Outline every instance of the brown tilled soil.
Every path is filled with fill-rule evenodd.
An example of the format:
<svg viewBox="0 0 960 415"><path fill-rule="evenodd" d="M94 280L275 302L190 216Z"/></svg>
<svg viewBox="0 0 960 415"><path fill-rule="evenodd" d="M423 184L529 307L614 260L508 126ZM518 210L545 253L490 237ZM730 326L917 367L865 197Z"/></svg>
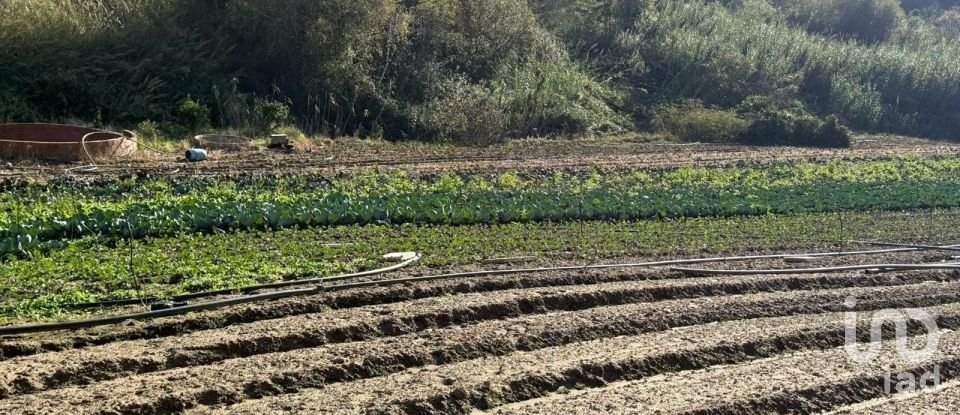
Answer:
<svg viewBox="0 0 960 415"><path fill-rule="evenodd" d="M539 398L496 408L495 413L512 414L597 413L604 410L622 413L757 413L756 407L763 405L764 412L814 412L833 408L837 403L856 402L868 398L886 395L884 380L893 365L898 373L922 373L937 364L943 377L955 378L960 372L960 333L943 333L941 346L928 363L915 364L903 360L897 352L894 341L885 341L880 356L870 363L854 363L843 348L799 352L727 366L694 371L664 374L635 381L620 382L595 388L567 393L555 393ZM925 337L911 338L913 347L922 347ZM925 413L914 408L913 413Z"/></svg>
<svg viewBox="0 0 960 415"><path fill-rule="evenodd" d="M689 413L731 414L772 412L865 411L894 407L936 408L937 402L917 396L891 397L883 389L884 367L896 363L898 372L923 370L939 364L943 383L950 384L960 371L960 313L960 271L919 271L873 274L854 272L804 275L689 277L665 269L587 270L420 282L377 288L347 290L169 318L72 332L0 338L0 414L167 413ZM858 334L865 340L871 310L921 308L935 318L942 333L939 350L930 362L901 362L893 351L892 330L887 330L884 354L869 364L854 363L844 352L844 324L850 311L860 315ZM847 262L911 262L921 256L932 261L938 254L846 258ZM722 266L777 267L776 260ZM907 333L922 340L923 328L913 323ZM851 307L844 303L850 296L859 300Z"/></svg>
<svg viewBox="0 0 960 415"><path fill-rule="evenodd" d="M897 137L860 136L854 139L850 149L831 149L735 146L731 145L655 143L633 141L628 138L597 140L526 140L485 148L443 146L413 143L391 143L350 139L334 140L293 151L251 150L232 152L212 152L209 160L197 163L184 162L180 153L162 155L151 152L142 152L129 159L98 162L99 168L93 171L74 171L70 174L91 178L114 176L134 172L142 172L163 175L223 175L260 172L264 173L333 174L362 168L401 169L418 175L449 171L464 171L495 172L515 169L609 167L645 167L660 168L696 165L703 166L745 163L771 163L801 160L870 159L909 155L954 155L960 152L960 146L954 143ZM87 164L59 164L33 160L17 161L0 171L0 177L20 177L33 180L42 180L66 173L65 169Z"/></svg>
<svg viewBox="0 0 960 415"><path fill-rule="evenodd" d="M888 396L844 407L829 413L833 415L895 415L911 413L921 413L925 415L953 415L960 411L960 381L954 380L929 389L904 393L892 396Z"/></svg>

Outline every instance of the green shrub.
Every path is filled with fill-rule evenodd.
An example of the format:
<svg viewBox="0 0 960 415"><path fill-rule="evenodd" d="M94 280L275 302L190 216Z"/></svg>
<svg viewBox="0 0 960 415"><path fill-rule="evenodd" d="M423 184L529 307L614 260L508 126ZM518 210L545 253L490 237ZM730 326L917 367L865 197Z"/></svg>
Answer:
<svg viewBox="0 0 960 415"><path fill-rule="evenodd" d="M255 128L258 133L268 134L273 132L285 124L289 120L290 112L288 104L283 102L260 99L257 99L254 107L255 121Z"/></svg>
<svg viewBox="0 0 960 415"><path fill-rule="evenodd" d="M813 145L819 147L835 147L846 148L850 147L851 141L851 136L849 130L844 127L840 122L838 117L834 115L828 115L819 126L815 134L816 140Z"/></svg>
<svg viewBox="0 0 960 415"><path fill-rule="evenodd" d="M832 115L822 119L808 112L801 107L779 108L769 103L760 103L756 98L738 107L742 116L751 120L749 126L735 140L739 142L752 145L784 145L829 148L845 148L850 146L850 132L841 125L837 117Z"/></svg>
<svg viewBox="0 0 960 415"><path fill-rule="evenodd" d="M563 60L558 62L531 64L508 68L496 77L492 83L495 92L504 103L511 136L519 137L617 133L630 128L630 121L611 107L623 100L616 91L592 79L587 71L570 61Z"/></svg>
<svg viewBox="0 0 960 415"><path fill-rule="evenodd" d="M441 87L440 98L419 107L414 110L420 134L426 136L463 145L490 145L501 141L508 135L506 120L505 107L492 94L490 90L479 85L473 84L464 78L446 81Z"/></svg>
<svg viewBox="0 0 960 415"><path fill-rule="evenodd" d="M159 140L162 136L160 129L159 124L151 120L144 120L138 124L135 130L139 139L149 141L155 141Z"/></svg>
<svg viewBox="0 0 960 415"><path fill-rule="evenodd" d="M706 108L698 101L687 101L683 103L663 106L656 111L655 125L659 130L667 132L686 142L731 143L746 130L750 122L741 118L733 111Z"/></svg>
<svg viewBox="0 0 960 415"><path fill-rule="evenodd" d="M177 110L177 120L179 125L186 133L191 135L199 133L210 128L210 108L188 96L185 100L182 101Z"/></svg>
<svg viewBox="0 0 960 415"><path fill-rule="evenodd" d="M151 120L146 120L139 123L135 129L138 141L141 145L141 148L145 148L151 151L161 151L172 152L178 149L180 143L175 140L171 140L164 131L171 128L162 129L160 124ZM182 127L174 126L173 130L182 130Z"/></svg>
<svg viewBox="0 0 960 415"><path fill-rule="evenodd" d="M492 78L506 64L533 61L549 61L562 57L562 50L549 33L542 28L525 0L421 0L410 9L413 29L411 40L412 52L421 59L414 64L434 62L446 70L452 70L464 75L473 82Z"/></svg>

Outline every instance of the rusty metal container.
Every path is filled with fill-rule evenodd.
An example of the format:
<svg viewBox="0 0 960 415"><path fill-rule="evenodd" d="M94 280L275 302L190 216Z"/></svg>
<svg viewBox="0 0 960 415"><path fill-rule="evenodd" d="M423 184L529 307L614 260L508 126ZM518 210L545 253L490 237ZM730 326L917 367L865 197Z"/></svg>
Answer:
<svg viewBox="0 0 960 415"><path fill-rule="evenodd" d="M98 160L124 157L133 154L137 148L136 135L129 131L119 133L84 127L58 124L25 123L21 124L0 124L0 159L34 159L64 161L85 161L91 159Z"/></svg>

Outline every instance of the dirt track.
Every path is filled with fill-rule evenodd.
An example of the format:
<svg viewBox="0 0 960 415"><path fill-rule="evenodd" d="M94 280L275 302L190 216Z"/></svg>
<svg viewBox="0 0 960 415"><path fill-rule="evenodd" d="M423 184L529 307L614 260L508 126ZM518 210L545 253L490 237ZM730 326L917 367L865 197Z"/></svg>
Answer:
<svg viewBox="0 0 960 415"><path fill-rule="evenodd" d="M448 171L468 171L495 172L516 169L610 167L657 168L755 163L763 164L802 160L871 159L908 155L955 155L960 153L960 146L954 143L896 137L867 137L856 137L849 149L758 147L706 144L681 144L634 142L624 139L596 140L540 140L511 142L505 145L481 148L450 147L412 143L393 144L347 139L331 141L322 146L292 151L257 150L238 152L213 152L209 161L187 164L179 153L162 155L146 152L127 160L101 161L98 169L90 172L74 171L70 174L85 178L107 177L137 172L165 175L226 175L244 173L263 173L334 174L362 168L401 169L414 174L427 174ZM19 177L41 181L64 173L64 169L87 164L66 165L31 161L22 161L0 171L0 177Z"/></svg>
<svg viewBox="0 0 960 415"><path fill-rule="evenodd" d="M883 399L881 364L897 361L890 351L874 364L856 365L843 353L845 298L856 296L858 313L890 308L921 307L935 317L941 329L960 330L960 272L857 273L694 278L663 270L570 271L566 272L426 282L373 289L344 291L121 326L0 340L4 354L0 361L0 413L463 413L477 411L504 413L651 413L765 413L773 410L822 411ZM945 331L936 360L946 383L955 378L960 368L960 335Z"/></svg>

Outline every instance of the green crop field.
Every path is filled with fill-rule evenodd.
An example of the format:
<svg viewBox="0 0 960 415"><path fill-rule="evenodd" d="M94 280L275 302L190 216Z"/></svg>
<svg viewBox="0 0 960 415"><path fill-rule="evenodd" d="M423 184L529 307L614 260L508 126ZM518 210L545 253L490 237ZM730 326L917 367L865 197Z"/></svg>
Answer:
<svg viewBox="0 0 960 415"><path fill-rule="evenodd" d="M13 188L0 196L0 253L21 255L63 240L91 235L137 238L203 232L365 224L421 224L454 225L591 220L624 220L732 216L821 212L960 207L960 193L952 191L960 181L960 159L950 157L931 159L915 158L862 162L806 163L757 167L682 168L658 171L630 170L569 172L544 170L507 172L496 175L450 173L429 177L411 177L401 171L387 174L367 171L340 178L311 177L251 176L237 179L197 178L178 179L139 177L84 185L67 181Z"/></svg>
<svg viewBox="0 0 960 415"><path fill-rule="evenodd" d="M0 232L5 260L0 267L4 319L63 317L69 303L128 298L165 296L378 268L380 254L395 251L419 251L425 255L420 265L430 268L476 264L485 259L516 256L577 261L625 257L659 257L833 247L856 240L922 241L931 234L947 240L956 233L947 218L955 218L960 204L960 157L913 157L865 161L801 162L761 166L695 167L655 169L518 170L495 174L455 173L412 175L399 170L387 174L368 169L336 177L256 175L181 178L140 176L84 182L66 179L30 184L10 181L1 195Z"/></svg>

